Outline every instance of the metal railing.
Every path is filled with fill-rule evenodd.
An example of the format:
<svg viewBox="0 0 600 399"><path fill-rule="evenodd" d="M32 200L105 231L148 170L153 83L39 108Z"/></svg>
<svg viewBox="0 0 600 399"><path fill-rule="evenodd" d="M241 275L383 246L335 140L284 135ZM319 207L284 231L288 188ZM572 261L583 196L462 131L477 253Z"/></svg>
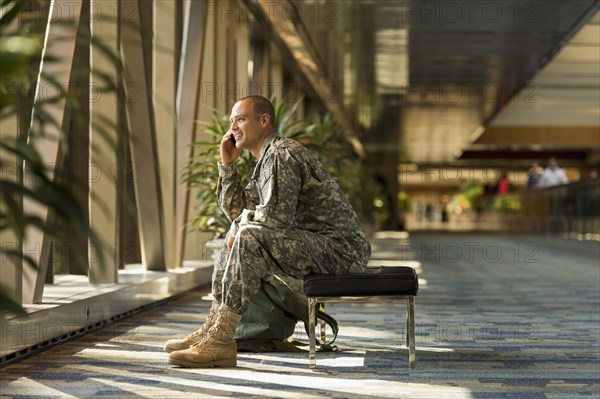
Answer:
<svg viewBox="0 0 600 399"><path fill-rule="evenodd" d="M583 236L577 238L596 238L600 236L600 178L588 179L573 183L544 189L525 192L519 195L522 206L521 210L510 216L520 231L530 231L556 235L565 234Z"/></svg>

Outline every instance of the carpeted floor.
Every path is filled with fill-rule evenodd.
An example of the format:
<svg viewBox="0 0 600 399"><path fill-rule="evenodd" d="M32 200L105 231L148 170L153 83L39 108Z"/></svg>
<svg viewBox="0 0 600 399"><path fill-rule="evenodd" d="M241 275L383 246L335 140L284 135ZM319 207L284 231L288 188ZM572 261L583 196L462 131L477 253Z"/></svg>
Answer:
<svg viewBox="0 0 600 399"><path fill-rule="evenodd" d="M528 236L508 236L477 234L421 234L405 239L396 234L381 235L373 241L373 265L394 259L404 260L417 267L421 280L421 287L416 301L417 367L413 370L407 369L407 350L403 345L404 307L388 302L331 304L327 310L340 321L339 352L317 354L318 370L309 371L307 353L242 353L238 355L238 367L233 369L187 369L170 366L162 347L165 340L176 335L183 336L197 328L210 307L204 290L196 290L160 306L118 322L81 338L58 345L0 370L0 396L22 398L81 397L88 398L132 398L145 397L204 398L227 397L262 398L388 397L392 398L600 398L600 254L598 243L570 241ZM299 328L297 338L307 340Z"/></svg>

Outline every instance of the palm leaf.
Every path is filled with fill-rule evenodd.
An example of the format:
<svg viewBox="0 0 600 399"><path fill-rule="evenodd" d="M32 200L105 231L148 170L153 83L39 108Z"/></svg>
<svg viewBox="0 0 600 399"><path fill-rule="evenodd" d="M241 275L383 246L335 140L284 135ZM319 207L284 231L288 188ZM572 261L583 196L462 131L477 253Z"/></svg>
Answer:
<svg viewBox="0 0 600 399"><path fill-rule="evenodd" d="M23 316L27 314L20 304L12 298L6 295L7 289L3 287L0 291L0 314L4 312L12 313L18 316Z"/></svg>

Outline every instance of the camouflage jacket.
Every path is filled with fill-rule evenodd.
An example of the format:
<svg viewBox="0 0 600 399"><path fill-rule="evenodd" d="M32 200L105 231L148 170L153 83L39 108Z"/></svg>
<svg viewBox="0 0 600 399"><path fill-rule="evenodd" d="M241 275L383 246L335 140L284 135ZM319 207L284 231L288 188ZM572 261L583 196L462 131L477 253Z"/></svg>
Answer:
<svg viewBox="0 0 600 399"><path fill-rule="evenodd" d="M250 224L277 229L294 229L308 231L326 236L336 246L334 250L355 265L351 270L358 271L366 265L370 256L371 248L362 231L360 222L350 203L341 189L318 160L303 146L294 140L280 137L275 133L265 139L255 168L247 186L243 188L235 164L218 164L219 174L218 197L219 205L236 227Z"/></svg>

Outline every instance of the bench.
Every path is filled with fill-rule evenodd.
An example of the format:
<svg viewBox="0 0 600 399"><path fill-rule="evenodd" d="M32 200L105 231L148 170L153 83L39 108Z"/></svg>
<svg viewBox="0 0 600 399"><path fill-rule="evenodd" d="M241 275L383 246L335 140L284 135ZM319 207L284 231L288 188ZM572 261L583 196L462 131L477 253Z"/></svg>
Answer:
<svg viewBox="0 0 600 399"><path fill-rule="evenodd" d="M316 368L316 342L315 331L317 306L322 306L326 302L345 301L392 300L406 300L406 344L409 349L409 367L414 369L416 360L415 341L414 300L418 290L418 275L412 267L389 267L369 268L367 272L358 274L334 275L311 274L304 278L304 292L308 298L309 324L309 360L311 369ZM325 342L325 325L320 325L321 343Z"/></svg>

